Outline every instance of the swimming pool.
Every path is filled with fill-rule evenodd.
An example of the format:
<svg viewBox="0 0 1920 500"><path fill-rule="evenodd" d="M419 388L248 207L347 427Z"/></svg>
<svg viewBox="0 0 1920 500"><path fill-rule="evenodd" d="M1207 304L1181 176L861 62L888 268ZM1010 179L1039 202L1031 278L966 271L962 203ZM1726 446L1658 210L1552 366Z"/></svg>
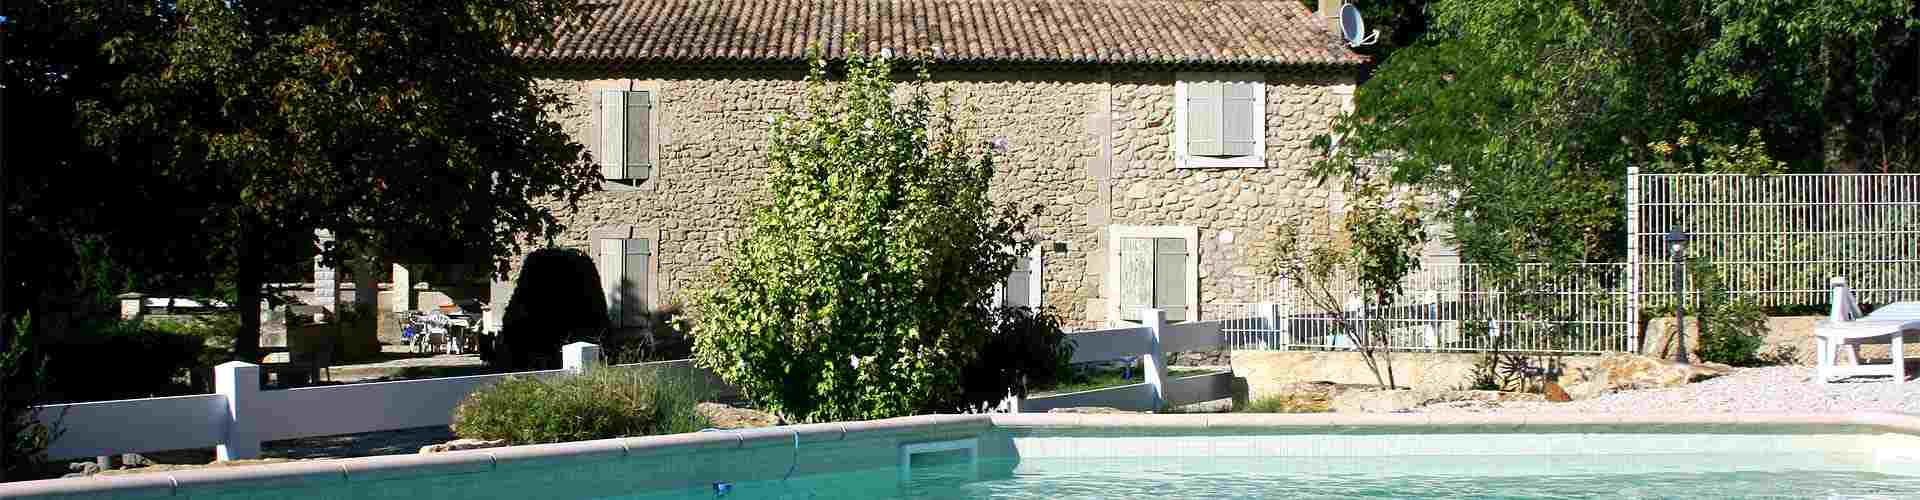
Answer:
<svg viewBox="0 0 1920 500"><path fill-rule="evenodd" d="M935 416L413 455L106 477L0 484L0 496L77 494L92 498L186 497L199 499L438 498L804 499L959 498L1492 498L1739 497L1920 498L1920 416L1865 413L1852 415L1496 416L1473 418L1418 415L1057 415Z"/></svg>

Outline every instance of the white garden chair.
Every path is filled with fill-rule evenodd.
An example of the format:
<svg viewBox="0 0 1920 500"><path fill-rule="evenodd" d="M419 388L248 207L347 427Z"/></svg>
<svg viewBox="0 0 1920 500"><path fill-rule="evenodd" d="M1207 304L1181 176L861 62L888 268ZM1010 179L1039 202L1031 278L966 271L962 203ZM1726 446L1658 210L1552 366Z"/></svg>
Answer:
<svg viewBox="0 0 1920 500"><path fill-rule="evenodd" d="M1816 325L1814 332L1816 343L1817 368L1815 378L1818 383L1827 383L1834 379L1858 376L1890 376L1894 383L1903 383L1905 379L1904 345L1909 336L1920 342L1920 302L1899 302L1886 305L1867 315L1861 315L1855 296L1843 277L1833 277L1830 283L1833 287L1832 302L1829 319ZM1859 356L1858 346L1865 344L1890 344L1890 364L1863 364ZM1840 365L1835 358L1844 352L1850 364Z"/></svg>

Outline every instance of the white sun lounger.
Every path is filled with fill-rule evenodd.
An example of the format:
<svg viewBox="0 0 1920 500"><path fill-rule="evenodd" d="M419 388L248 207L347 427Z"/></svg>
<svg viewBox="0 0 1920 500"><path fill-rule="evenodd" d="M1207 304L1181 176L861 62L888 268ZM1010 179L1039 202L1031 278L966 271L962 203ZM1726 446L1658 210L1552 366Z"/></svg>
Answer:
<svg viewBox="0 0 1920 500"><path fill-rule="evenodd" d="M1834 379L1858 376L1890 376L1895 383L1903 383L1906 378L1904 363L1904 344L1909 338L1920 342L1920 302L1899 302L1886 305L1867 315L1861 315L1853 293L1843 277L1833 277L1831 283L1833 287L1832 306L1829 319L1816 325L1814 330L1817 361L1816 381L1824 384ZM1862 364L1858 354L1858 346L1864 344L1890 344L1890 364ZM1850 361L1849 365L1838 365L1835 358L1841 353L1845 353Z"/></svg>

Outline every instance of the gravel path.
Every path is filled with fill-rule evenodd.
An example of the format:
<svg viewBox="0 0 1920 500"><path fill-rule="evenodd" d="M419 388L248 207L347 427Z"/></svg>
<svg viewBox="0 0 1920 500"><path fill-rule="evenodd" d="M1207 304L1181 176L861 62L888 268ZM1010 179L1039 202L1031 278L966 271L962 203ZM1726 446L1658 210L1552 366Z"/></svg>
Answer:
<svg viewBox="0 0 1920 500"><path fill-rule="evenodd" d="M1732 374L1677 388L1625 391L1569 403L1509 402L1494 405L1468 402L1434 405L1422 409L1429 412L1602 413L1710 413L1733 412L1771 413L1833 413L1857 411L1894 411L1920 413L1920 380L1896 385L1883 378L1856 379L1824 385L1811 383L1812 368L1799 366L1737 368Z"/></svg>

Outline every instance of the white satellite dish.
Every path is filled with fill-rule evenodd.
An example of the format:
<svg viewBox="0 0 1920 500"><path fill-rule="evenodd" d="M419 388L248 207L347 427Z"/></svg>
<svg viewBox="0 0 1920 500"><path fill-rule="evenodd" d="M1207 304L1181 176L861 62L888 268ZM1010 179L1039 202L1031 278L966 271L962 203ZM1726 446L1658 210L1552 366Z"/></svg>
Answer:
<svg viewBox="0 0 1920 500"><path fill-rule="evenodd" d="M1343 35L1350 47L1358 47L1375 43L1378 36L1378 29L1368 33L1365 29L1365 25L1360 12L1352 3L1346 3L1341 10L1341 24Z"/></svg>

